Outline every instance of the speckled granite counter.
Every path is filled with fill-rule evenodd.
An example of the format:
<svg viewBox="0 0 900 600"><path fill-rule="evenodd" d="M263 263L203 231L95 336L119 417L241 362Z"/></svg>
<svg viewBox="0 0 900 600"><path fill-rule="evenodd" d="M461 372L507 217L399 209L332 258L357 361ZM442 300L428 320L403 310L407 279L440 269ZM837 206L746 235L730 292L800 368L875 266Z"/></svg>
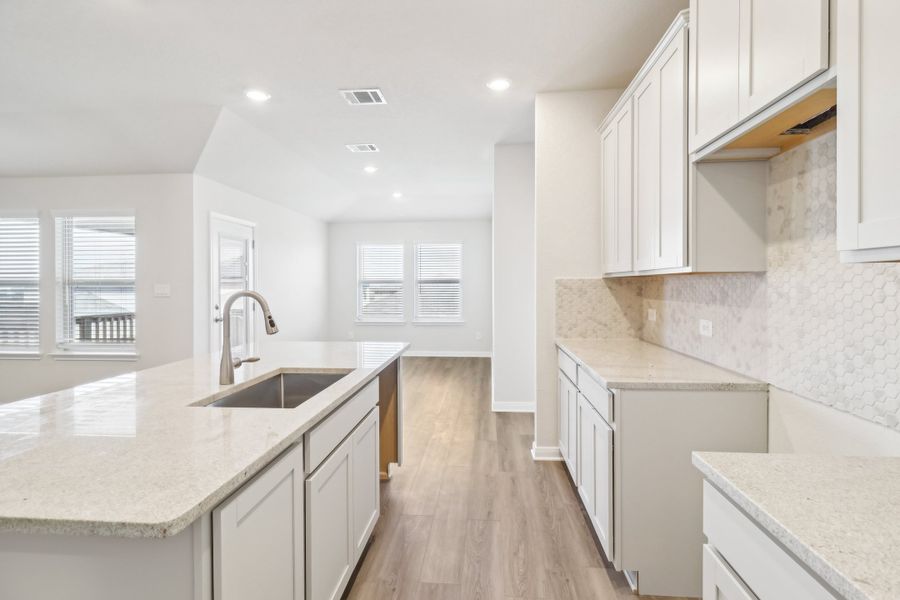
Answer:
<svg viewBox="0 0 900 600"><path fill-rule="evenodd" d="M754 454L694 452L693 463L709 481L723 492L802 562L843 596L851 600L894 600L900 597L900 457L842 457L789 454Z"/></svg>
<svg viewBox="0 0 900 600"><path fill-rule="evenodd" d="M0 406L0 530L34 533L84 534L129 537L163 537L177 534L279 455L332 410L367 383L406 349L407 344L336 342L271 342L261 344L259 362L245 364L236 370L235 385L219 386L217 356L202 356ZM250 408L207 408L202 406L278 373L306 371L348 372L347 376L294 409Z"/></svg>
<svg viewBox="0 0 900 600"><path fill-rule="evenodd" d="M556 339L557 346L578 362L608 389L723 390L768 390L767 384L647 342L632 338L617 339Z"/></svg>

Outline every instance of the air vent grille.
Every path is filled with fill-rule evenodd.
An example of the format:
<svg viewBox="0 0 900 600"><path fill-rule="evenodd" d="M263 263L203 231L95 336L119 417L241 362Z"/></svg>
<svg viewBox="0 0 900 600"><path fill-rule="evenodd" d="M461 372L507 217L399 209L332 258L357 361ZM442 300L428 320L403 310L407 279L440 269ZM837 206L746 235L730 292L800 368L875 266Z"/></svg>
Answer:
<svg viewBox="0 0 900 600"><path fill-rule="evenodd" d="M341 94L350 105L375 105L386 104L386 100L381 90L377 88L371 88L367 89L362 89L340 90Z"/></svg>
<svg viewBox="0 0 900 600"><path fill-rule="evenodd" d="M366 153L379 152L379 148L374 144L349 144L345 146L353 153Z"/></svg>

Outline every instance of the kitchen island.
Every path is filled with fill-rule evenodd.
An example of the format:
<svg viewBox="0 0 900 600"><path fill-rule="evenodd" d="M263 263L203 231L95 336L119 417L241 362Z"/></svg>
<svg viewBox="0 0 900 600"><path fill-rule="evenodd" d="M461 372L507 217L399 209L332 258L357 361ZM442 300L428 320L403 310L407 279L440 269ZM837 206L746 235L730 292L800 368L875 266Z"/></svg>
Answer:
<svg viewBox="0 0 900 600"><path fill-rule="evenodd" d="M276 489L288 476L271 482L275 487L250 496L260 505L289 490L295 497L282 505L294 512L271 518L301 525L315 507L309 503L310 482L344 450L348 460L335 462L335 474L343 464L348 488L325 491L351 496L353 469L373 482L377 501L377 480L389 475L389 464L402 461L402 397L399 358L407 346L399 343L303 342L267 342L259 347L260 361L239 367L233 385L219 386L218 356L202 356L0 406L0 598L212 598L240 597L228 594L222 572L213 573L212 563L219 561L216 511L278 468L296 481L288 490ZM238 408L209 405L281 374L333 373L343 377L293 408ZM294 598L304 598L303 561L310 569L311 551L303 558L303 538L311 533L300 528L291 535ZM352 540L353 523L346 524L349 547L337 586L345 585L375 521L370 519L360 533L366 540ZM371 420L378 425L354 460L350 451L356 431ZM325 514L319 519L353 518L350 500L343 515ZM331 550L326 558L333 563L342 552ZM307 589L308 599L324 595Z"/></svg>

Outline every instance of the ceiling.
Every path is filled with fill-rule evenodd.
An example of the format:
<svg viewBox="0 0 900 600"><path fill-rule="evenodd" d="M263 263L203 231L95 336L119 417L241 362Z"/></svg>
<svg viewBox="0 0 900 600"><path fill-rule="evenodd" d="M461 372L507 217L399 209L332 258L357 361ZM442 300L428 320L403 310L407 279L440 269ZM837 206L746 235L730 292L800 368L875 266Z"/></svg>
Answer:
<svg viewBox="0 0 900 600"><path fill-rule="evenodd" d="M493 144L533 141L534 96L537 92L625 87L685 0L100 0L10 0L0 3L0 177L197 171L325 220L366 220L471 218L490 216ZM380 86L389 102L384 106L350 106L337 94L340 88ZM351 143L375 143L383 150L375 155L351 154L344 146ZM245 89L262 87L273 95L269 102L257 105L244 97ZM508 77L513 86L503 94L488 90L484 84L495 77ZM361 169L371 163L380 170L368 176ZM226 138L221 150L212 141Z"/></svg>

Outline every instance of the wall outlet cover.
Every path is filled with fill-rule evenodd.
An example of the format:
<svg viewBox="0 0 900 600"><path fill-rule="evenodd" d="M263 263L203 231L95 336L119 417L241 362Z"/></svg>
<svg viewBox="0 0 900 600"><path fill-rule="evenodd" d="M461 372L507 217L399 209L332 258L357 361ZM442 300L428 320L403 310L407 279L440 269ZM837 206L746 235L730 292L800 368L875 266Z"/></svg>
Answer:
<svg viewBox="0 0 900 600"><path fill-rule="evenodd" d="M476 332L475 335L475 340L482 340L483 336L481 332Z"/></svg>
<svg viewBox="0 0 900 600"><path fill-rule="evenodd" d="M699 319L699 332L701 336L708 337L712 337L713 333L713 326L712 321L705 319Z"/></svg>
<svg viewBox="0 0 900 600"><path fill-rule="evenodd" d="M171 284L164 284L158 283L153 286L154 296L157 297L171 297Z"/></svg>
<svg viewBox="0 0 900 600"><path fill-rule="evenodd" d="M647 320L650 322L655 322L657 319L657 313L656 309L650 308L649 308L647 312Z"/></svg>

